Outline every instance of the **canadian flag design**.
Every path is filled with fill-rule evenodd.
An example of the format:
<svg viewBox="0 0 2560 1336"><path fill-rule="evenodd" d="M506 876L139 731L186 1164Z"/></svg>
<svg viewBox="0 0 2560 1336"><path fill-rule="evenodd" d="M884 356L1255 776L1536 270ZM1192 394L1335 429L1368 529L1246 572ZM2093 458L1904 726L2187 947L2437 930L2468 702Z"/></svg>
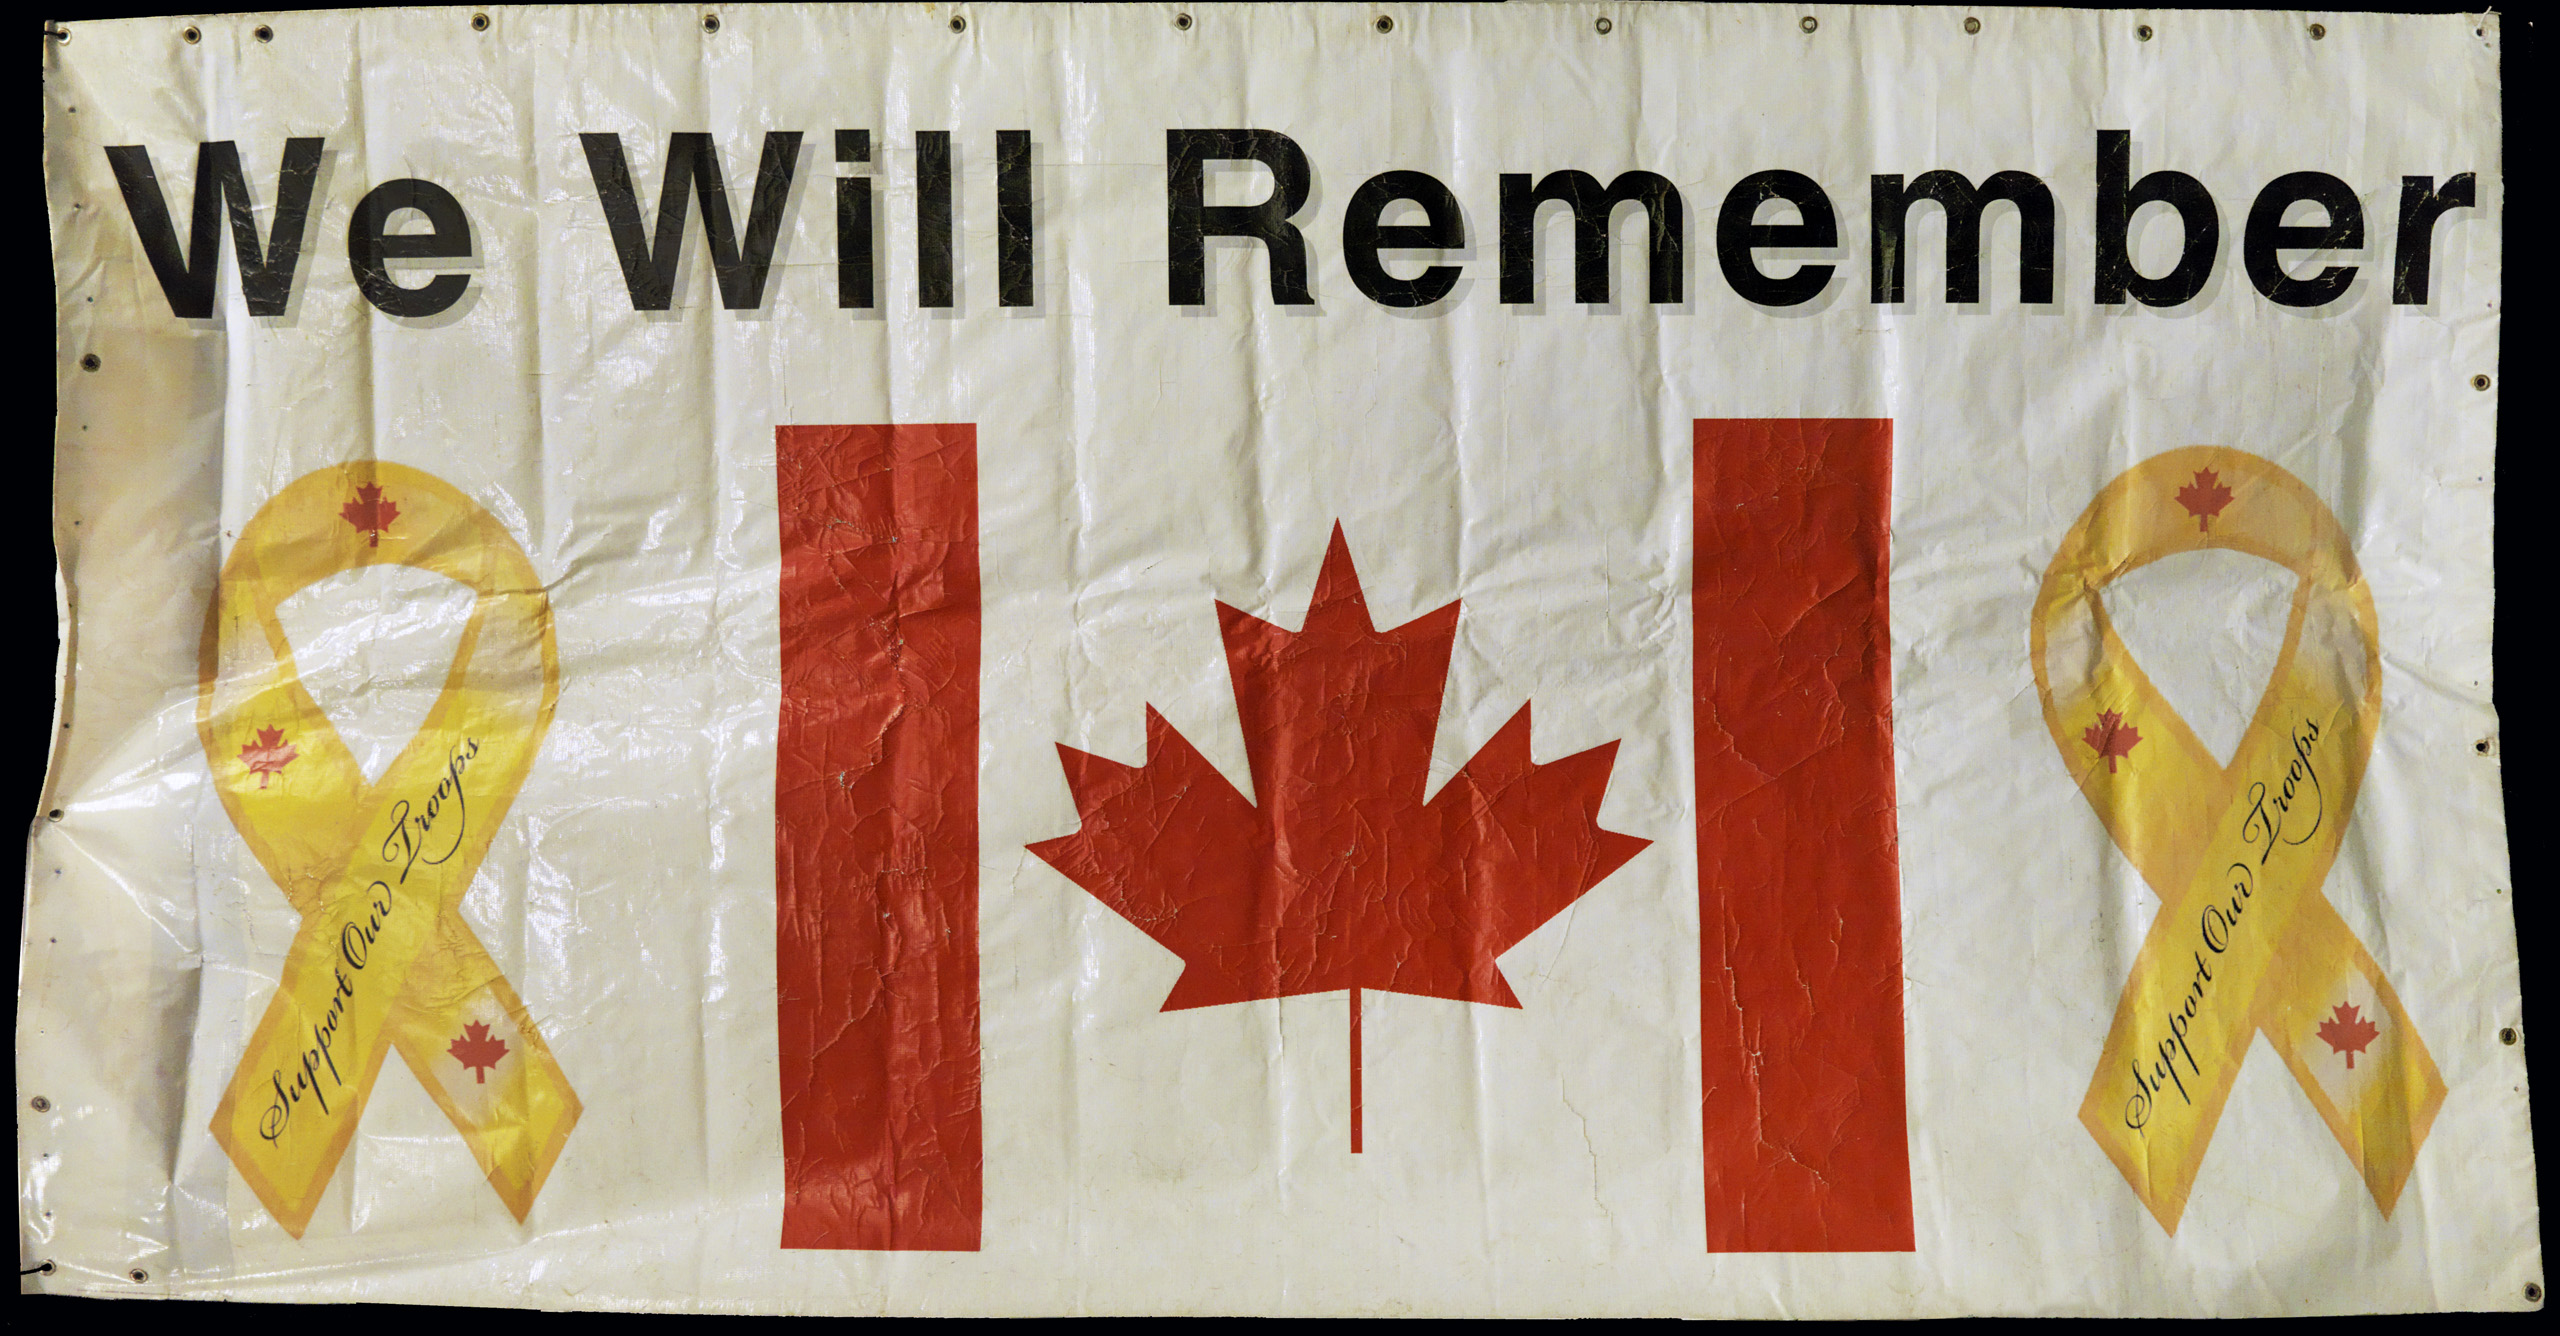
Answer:
<svg viewBox="0 0 2560 1336"><path fill-rule="evenodd" d="M1348 993L1350 1058L1348 1154L1366 1151L1362 1130L1362 989L1530 1007L1496 958L1661 838L1694 838L1698 856L1702 1206L1708 1248L1718 1251L1894 1251L1913 1247L1904 1108L1900 940L1885 608L1891 424L1864 420L1712 420L1695 425L1695 830L1619 833L1597 821L1618 744L1537 762L1529 703L1432 793L1423 791L1464 599L1382 628L1346 536L1337 528L1305 614L1295 625L1223 603L1217 608L1250 768L1250 793L1229 782L1173 722L1147 707L1145 757L1131 763L1058 745L1081 823L1030 851L1185 962L1164 1012L1315 992ZM976 429L964 424L779 427L782 699L774 800L785 1248L970 1251L982 1246L985 1196L978 921L981 614Z"/></svg>

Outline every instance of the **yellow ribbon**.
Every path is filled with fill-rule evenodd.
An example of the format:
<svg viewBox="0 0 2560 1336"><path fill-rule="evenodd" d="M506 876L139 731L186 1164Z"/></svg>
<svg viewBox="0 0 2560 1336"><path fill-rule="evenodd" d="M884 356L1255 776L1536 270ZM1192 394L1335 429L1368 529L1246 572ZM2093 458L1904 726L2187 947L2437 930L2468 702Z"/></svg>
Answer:
<svg viewBox="0 0 2560 1336"><path fill-rule="evenodd" d="M298 1238L353 1134L384 1057L394 1047L465 1139L495 1190L521 1222L581 1112L578 1101L513 989L459 914L460 901L534 758L558 697L557 661L547 596L521 548L492 514L457 489L417 469L369 460L318 470L282 489L248 522L223 569L203 650L197 725L219 796L249 847L302 917L277 988L212 1119L213 1134L269 1211ZM297 591L343 570L396 562L450 577L478 595L441 693L420 728L377 782L371 782L300 681L276 608Z"/></svg>
<svg viewBox="0 0 2560 1336"><path fill-rule="evenodd" d="M2353 1162L2387 1218L2446 1092L2436 1068L2381 969L2320 892L2351 814L2379 719L2381 663L2373 602L2336 516L2302 481L2265 459L2225 447L2188 447L2129 468L2098 494L2066 536L2047 571L2032 620L2034 670L2051 736L2109 834L2162 901L2124 989L2080 1118L2166 1231L2175 1232L2222 1107L2255 1035L2263 1032ZM2104 585L2163 556L2209 548L2244 551L2290 569L2299 577L2278 664L2235 756L2226 767L2203 746L2128 654L2099 599Z"/></svg>

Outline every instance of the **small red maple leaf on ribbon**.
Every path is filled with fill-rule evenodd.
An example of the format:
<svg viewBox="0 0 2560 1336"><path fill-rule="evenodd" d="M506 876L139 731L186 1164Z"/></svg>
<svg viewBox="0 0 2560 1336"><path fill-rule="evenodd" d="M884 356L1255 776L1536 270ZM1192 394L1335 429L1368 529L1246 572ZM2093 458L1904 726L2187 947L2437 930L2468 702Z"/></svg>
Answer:
<svg viewBox="0 0 2560 1336"><path fill-rule="evenodd" d="M2336 1052L2345 1055L2347 1069L2353 1070L2356 1055L2366 1049L2378 1036L2378 1029L2359 1015L2358 1008L2351 1004L2342 1003L2333 1009L2332 1016L2318 1027L2316 1034Z"/></svg>
<svg viewBox="0 0 2560 1336"><path fill-rule="evenodd" d="M2118 757L2129 757L2132 748L2142 740L2138 728L2124 724L2120 712L2104 711L2097 716L2097 722L2083 731L2084 743L2094 749L2106 762L2110 773L2116 773Z"/></svg>
<svg viewBox="0 0 2560 1336"><path fill-rule="evenodd" d="M253 743L242 746L239 756L250 772L258 775L260 790L267 789L271 776L279 776L287 765L299 756L297 750L287 742L281 730L276 728L260 728Z"/></svg>
<svg viewBox="0 0 2560 1336"><path fill-rule="evenodd" d="M479 1084L485 1084L488 1071L510 1051L504 1040L491 1037L488 1025L480 1022L470 1022L465 1024L463 1036L449 1044L448 1054L474 1072Z"/></svg>
<svg viewBox="0 0 2560 1336"><path fill-rule="evenodd" d="M1352 1150L1359 1150L1359 991L1364 988L1510 1007L1521 1005L1495 960L1650 843L1596 825L1617 747L1614 741L1543 765L1532 761L1527 704L1427 802L1425 794L1460 605L1455 602L1387 631L1375 629L1340 526L1335 526L1303 628L1293 633L1220 602L1217 609L1255 795L1250 801L1150 706L1145 713L1146 764L1134 767L1060 745L1059 755L1083 825L1076 833L1028 848L1186 962L1164 1011L1349 989L1352 1032Z"/></svg>
<svg viewBox="0 0 2560 1336"><path fill-rule="evenodd" d="M345 504L341 511L342 517L359 531L369 535L369 545L378 548L381 535L401 513L396 503L383 497L381 488L374 484L362 484L356 488L356 499Z"/></svg>
<svg viewBox="0 0 2560 1336"><path fill-rule="evenodd" d="M2209 468L2196 471L2192 483L2178 490L2175 497L2188 512L2199 519L2200 532L2210 532L2210 520L2218 515L2233 498L2232 491L2220 483L2217 473Z"/></svg>

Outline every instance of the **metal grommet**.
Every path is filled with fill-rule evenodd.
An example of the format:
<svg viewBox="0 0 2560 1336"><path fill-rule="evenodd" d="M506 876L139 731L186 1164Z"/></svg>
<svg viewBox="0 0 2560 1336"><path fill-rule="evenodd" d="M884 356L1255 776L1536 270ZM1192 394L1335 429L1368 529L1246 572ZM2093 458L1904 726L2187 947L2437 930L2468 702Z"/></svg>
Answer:
<svg viewBox="0 0 2560 1336"><path fill-rule="evenodd" d="M956 15L949 22L949 28L954 33L963 33L967 27L967 21L965 17Z"/></svg>
<svg viewBox="0 0 2560 1336"><path fill-rule="evenodd" d="M48 1258L41 1261L35 1269L36 1274L50 1276L56 1272L56 1264L52 1259Z"/></svg>
<svg viewBox="0 0 2560 1336"><path fill-rule="evenodd" d="M2482 738L2475 742L2474 747L2475 753L2484 756L2489 755L2492 750L2493 744L2489 738Z"/></svg>
<svg viewBox="0 0 2560 1336"><path fill-rule="evenodd" d="M2485 374L2475 374L2470 381L2471 387L2476 391L2487 391L2491 385L2491 378Z"/></svg>
<svg viewBox="0 0 2560 1336"><path fill-rule="evenodd" d="M199 44L202 36L200 29L194 26L188 26L182 32L182 39L188 44Z"/></svg>
<svg viewBox="0 0 2560 1336"><path fill-rule="evenodd" d="M2502 1044L2509 1046L2514 1046L2519 1042L2520 1036L2518 1030L2514 1027L2510 1026L2502 1028L2499 1032L2499 1038Z"/></svg>
<svg viewBox="0 0 2560 1336"><path fill-rule="evenodd" d="M47 811L46 818L49 822L58 823L64 819L65 814L63 809L55 808Z"/></svg>
<svg viewBox="0 0 2560 1336"><path fill-rule="evenodd" d="M1396 25L1392 17L1381 15L1376 18L1374 25L1376 31L1382 34L1391 33Z"/></svg>
<svg viewBox="0 0 2560 1336"><path fill-rule="evenodd" d="M1801 18L1799 25L1802 31L1809 34L1815 32L1819 26L1818 19L1813 16L1808 15Z"/></svg>
<svg viewBox="0 0 2560 1336"><path fill-rule="evenodd" d="M1595 31L1601 35L1606 35L1612 32L1614 25L1610 17L1602 16L1595 20Z"/></svg>
<svg viewBox="0 0 2560 1336"><path fill-rule="evenodd" d="M274 35L273 29L266 25L261 25L253 31L254 38L262 43L272 42Z"/></svg>
<svg viewBox="0 0 2560 1336"><path fill-rule="evenodd" d="M31 1098L29 1102L31 1109L38 1113L49 1112L52 1106L48 1097L38 1095ZM2513 1034L2512 1029L2506 1033Z"/></svg>
<svg viewBox="0 0 2560 1336"><path fill-rule="evenodd" d="M484 12L474 14L470 21L470 25L474 31L486 32L490 27L491 21L490 16Z"/></svg>
<svg viewBox="0 0 2560 1336"><path fill-rule="evenodd" d="M45 32L48 37L60 44L67 44L71 38L71 32L67 29L48 23L45 27Z"/></svg>
<svg viewBox="0 0 2560 1336"><path fill-rule="evenodd" d="M1177 29L1186 31L1194 27L1194 19L1189 13L1178 13L1175 18L1174 23Z"/></svg>
<svg viewBox="0 0 2560 1336"><path fill-rule="evenodd" d="M2543 1297L2543 1288L2538 1282L2527 1282L2524 1287L2524 1296L2529 1303L2540 1303Z"/></svg>
<svg viewBox="0 0 2560 1336"><path fill-rule="evenodd" d="M1964 20L1963 29L1969 35L1979 34L1981 28L1981 20L1977 17L1969 16Z"/></svg>
<svg viewBox="0 0 2560 1336"><path fill-rule="evenodd" d="M135 1267L128 1274L131 1280L137 1284L147 1282L149 1278L149 1273L145 1268Z"/></svg>
<svg viewBox="0 0 2560 1336"><path fill-rule="evenodd" d="M704 32L708 34L716 34L720 29L721 23L719 17L715 14L705 14L702 19L702 27Z"/></svg>
<svg viewBox="0 0 2560 1336"><path fill-rule="evenodd" d="M2148 42L2153 39L2154 31L2150 25L2139 25L2136 30L2136 36L2139 41Z"/></svg>
<svg viewBox="0 0 2560 1336"><path fill-rule="evenodd" d="M2324 24L2314 23L2308 27L2308 34L2311 40L2317 41L2325 38L2326 30Z"/></svg>
<svg viewBox="0 0 2560 1336"><path fill-rule="evenodd" d="M94 372L102 368L102 360L98 355L92 353L82 356L80 363L81 367L86 371Z"/></svg>

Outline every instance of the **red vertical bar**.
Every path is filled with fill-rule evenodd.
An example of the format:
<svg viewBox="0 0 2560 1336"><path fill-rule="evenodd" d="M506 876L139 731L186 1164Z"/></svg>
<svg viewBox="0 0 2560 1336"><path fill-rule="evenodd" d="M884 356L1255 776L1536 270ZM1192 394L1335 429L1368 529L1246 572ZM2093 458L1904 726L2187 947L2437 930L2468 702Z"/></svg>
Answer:
<svg viewBox="0 0 2560 1336"><path fill-rule="evenodd" d="M1910 1251L1913 1246L1904 1086L1903 999L1887 596L1892 424L1889 420L1751 419L1695 422L1695 669L1701 930L1706 1232L1710 1251Z"/></svg>
<svg viewBox="0 0 2560 1336"><path fill-rule="evenodd" d="M777 427L781 693L776 776L777 985L785 1187L782 1248L977 1250L980 1245L982 1190L977 902L980 613L974 426L967 425Z"/></svg>

